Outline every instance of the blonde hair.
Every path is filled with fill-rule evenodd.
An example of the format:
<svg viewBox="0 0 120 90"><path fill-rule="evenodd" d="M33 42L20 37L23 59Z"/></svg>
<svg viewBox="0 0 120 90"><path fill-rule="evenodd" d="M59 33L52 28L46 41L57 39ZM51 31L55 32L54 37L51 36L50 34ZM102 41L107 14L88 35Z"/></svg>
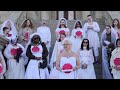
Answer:
<svg viewBox="0 0 120 90"><path fill-rule="evenodd" d="M68 37L64 38L64 40L62 42L63 45L65 41L68 41L69 44L72 45L71 39Z"/></svg>

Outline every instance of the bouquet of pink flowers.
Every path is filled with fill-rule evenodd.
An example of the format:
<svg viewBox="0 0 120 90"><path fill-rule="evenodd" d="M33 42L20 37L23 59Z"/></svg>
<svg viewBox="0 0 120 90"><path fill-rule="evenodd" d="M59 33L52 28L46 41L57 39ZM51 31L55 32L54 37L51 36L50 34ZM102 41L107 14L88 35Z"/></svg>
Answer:
<svg viewBox="0 0 120 90"><path fill-rule="evenodd" d="M8 34L8 37L11 37L12 35L13 34Z"/></svg>
<svg viewBox="0 0 120 90"><path fill-rule="evenodd" d="M77 31L76 34L76 36L82 36L82 32L81 31Z"/></svg>
<svg viewBox="0 0 120 90"><path fill-rule="evenodd" d="M32 49L33 52L37 52L40 51L40 48L36 46L35 45Z"/></svg>
<svg viewBox="0 0 120 90"><path fill-rule="evenodd" d="M22 49L23 48L18 48L16 49L12 48L11 51L10 51L13 56L19 55L23 52Z"/></svg>
<svg viewBox="0 0 120 90"><path fill-rule="evenodd" d="M12 48L11 51L10 51L13 56L16 56L17 54L17 49Z"/></svg>
<svg viewBox="0 0 120 90"><path fill-rule="evenodd" d="M17 55L21 55L23 51L22 52L22 48L17 48Z"/></svg>
<svg viewBox="0 0 120 90"><path fill-rule="evenodd" d="M29 33L27 31L25 34L25 38L27 41L29 37Z"/></svg>
<svg viewBox="0 0 120 90"><path fill-rule="evenodd" d="M11 50L11 54L15 57L13 58L17 60L17 62L19 62L19 58L20 58L23 51L22 52L22 48L18 48L16 49L12 48Z"/></svg>
<svg viewBox="0 0 120 90"><path fill-rule="evenodd" d="M120 58L115 58L114 61L115 66L116 65L120 65Z"/></svg>
<svg viewBox="0 0 120 90"><path fill-rule="evenodd" d="M59 34L65 34L65 31L64 30L60 30Z"/></svg>
<svg viewBox="0 0 120 90"><path fill-rule="evenodd" d="M63 71L66 73L70 73L73 68L73 66L69 63L67 63L63 65L62 70Z"/></svg>

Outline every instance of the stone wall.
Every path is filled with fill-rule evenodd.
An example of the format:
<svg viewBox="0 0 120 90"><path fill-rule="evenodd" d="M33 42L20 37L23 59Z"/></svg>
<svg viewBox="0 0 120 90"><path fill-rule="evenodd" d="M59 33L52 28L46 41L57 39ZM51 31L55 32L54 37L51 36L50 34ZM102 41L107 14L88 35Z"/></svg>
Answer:
<svg viewBox="0 0 120 90"><path fill-rule="evenodd" d="M22 22L26 19L28 18L32 20L39 20L43 18L47 19L48 20L56 20L57 14L57 12L55 11L0 11L0 24L2 24L5 20L9 19L13 21L15 24L18 30L19 30L19 26L20 27ZM106 11L75 11L75 15L77 16L75 16L77 20L86 20L88 14L92 14L94 17L94 19L104 19L106 23L107 24L111 24L112 20L112 19L116 18L120 19L120 11L108 11L110 12Z"/></svg>

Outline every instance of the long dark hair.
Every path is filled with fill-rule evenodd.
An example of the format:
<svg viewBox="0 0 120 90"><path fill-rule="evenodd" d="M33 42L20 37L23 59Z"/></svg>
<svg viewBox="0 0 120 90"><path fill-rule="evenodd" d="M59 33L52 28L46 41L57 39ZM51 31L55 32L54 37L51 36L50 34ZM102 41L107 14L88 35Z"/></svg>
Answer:
<svg viewBox="0 0 120 90"><path fill-rule="evenodd" d="M89 40L88 39L83 39L82 43L81 44L81 50L83 50L83 44L85 40L87 40L88 44L87 46L87 50L91 49L89 47Z"/></svg>
<svg viewBox="0 0 120 90"><path fill-rule="evenodd" d="M112 23L112 27L114 28L115 27L114 22L116 19L118 23L117 26L119 30L120 28L120 23L118 19L116 18L115 18Z"/></svg>
<svg viewBox="0 0 120 90"><path fill-rule="evenodd" d="M60 21L60 24L62 20L64 20L65 22L65 23L64 27L67 28L66 23L66 21L63 19L62 18ZM59 28L61 28L61 24L59 26Z"/></svg>
<svg viewBox="0 0 120 90"><path fill-rule="evenodd" d="M81 29L82 27L82 25L80 21L77 21L75 24L75 30L77 27L77 23L79 23Z"/></svg>
<svg viewBox="0 0 120 90"><path fill-rule="evenodd" d="M21 28L25 28L27 25L27 21L30 21L30 26L29 26L32 30L34 27L32 21L30 19L26 19L23 23L21 27Z"/></svg>
<svg viewBox="0 0 120 90"><path fill-rule="evenodd" d="M119 40L120 42L120 38L119 37L116 41L116 46L118 47L117 43L118 43Z"/></svg>
<svg viewBox="0 0 120 90"><path fill-rule="evenodd" d="M60 38L59 38L58 42L61 42L61 35L64 35L66 38L66 34L65 33L61 33L63 34L60 34Z"/></svg>

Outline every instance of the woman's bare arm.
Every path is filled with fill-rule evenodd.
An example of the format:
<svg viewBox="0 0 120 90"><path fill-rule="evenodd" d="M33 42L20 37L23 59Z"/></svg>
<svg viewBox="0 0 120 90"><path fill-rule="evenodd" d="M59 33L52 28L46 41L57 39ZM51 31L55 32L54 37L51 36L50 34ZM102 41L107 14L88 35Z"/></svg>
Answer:
<svg viewBox="0 0 120 90"><path fill-rule="evenodd" d="M57 59L56 62L56 69L60 71L61 71L60 64L61 54L59 54Z"/></svg>

